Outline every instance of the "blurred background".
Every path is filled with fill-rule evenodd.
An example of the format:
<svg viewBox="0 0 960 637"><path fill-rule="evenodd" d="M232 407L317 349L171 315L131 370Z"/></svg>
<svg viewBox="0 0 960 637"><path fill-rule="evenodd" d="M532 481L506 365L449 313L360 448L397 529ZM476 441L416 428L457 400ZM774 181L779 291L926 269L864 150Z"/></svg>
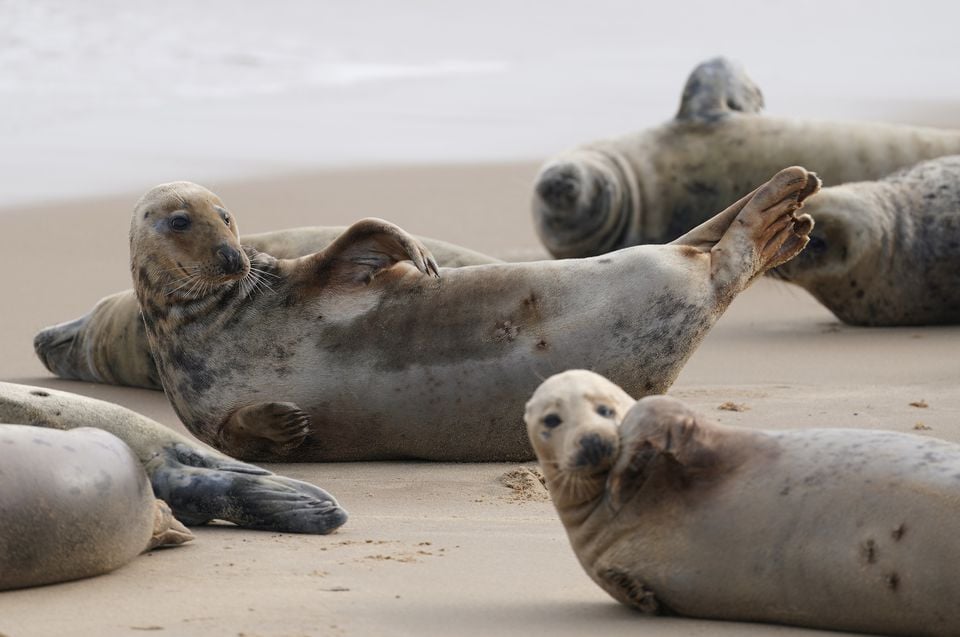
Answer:
<svg viewBox="0 0 960 637"><path fill-rule="evenodd" d="M840 1L696 1L665 3L601 0L588 2L530 1L411 2L276 0L270 2L97 0L0 0L0 208L102 193L140 192L158 182L176 179L204 180L276 175L345 166L536 160L584 140L653 125L672 117L687 73L700 61L722 53L741 62L764 91L770 114L826 118L861 118L949 126L960 124L959 4L950 2Z"/></svg>

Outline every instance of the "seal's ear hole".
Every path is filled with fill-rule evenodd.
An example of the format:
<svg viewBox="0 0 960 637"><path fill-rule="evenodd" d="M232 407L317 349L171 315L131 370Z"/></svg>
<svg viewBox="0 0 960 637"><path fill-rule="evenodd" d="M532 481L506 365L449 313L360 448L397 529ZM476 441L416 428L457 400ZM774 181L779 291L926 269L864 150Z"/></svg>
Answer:
<svg viewBox="0 0 960 637"><path fill-rule="evenodd" d="M186 232L191 226L192 222L189 216L184 213L179 213L170 217L168 221L168 227L175 232Z"/></svg>
<svg viewBox="0 0 960 637"><path fill-rule="evenodd" d="M595 409L596 413L601 416L607 418L611 418L615 415L615 411L607 405L603 404L598 404Z"/></svg>
<svg viewBox="0 0 960 637"><path fill-rule="evenodd" d="M557 427L562 424L562 420L558 414L552 413L545 416L543 420L543 424L548 428L552 429Z"/></svg>

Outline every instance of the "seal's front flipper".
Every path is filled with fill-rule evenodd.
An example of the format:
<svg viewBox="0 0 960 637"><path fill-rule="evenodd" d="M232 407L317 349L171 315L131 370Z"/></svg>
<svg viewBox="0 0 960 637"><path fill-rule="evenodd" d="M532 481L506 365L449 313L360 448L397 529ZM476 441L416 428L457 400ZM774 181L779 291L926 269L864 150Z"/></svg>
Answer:
<svg viewBox="0 0 960 637"><path fill-rule="evenodd" d="M271 402L252 405L239 409L231 414L221 427L217 435L217 448L232 456L243 458L274 457L288 453L302 444L309 434L310 416L292 403L282 402Z"/></svg>
<svg viewBox="0 0 960 637"><path fill-rule="evenodd" d="M689 77L684 88L680 107L676 117L677 120L709 123L735 112L752 114L761 113L764 104L762 92L745 73L741 66L723 57L718 57L702 63L696 67Z"/></svg>
<svg viewBox="0 0 960 637"><path fill-rule="evenodd" d="M331 532L346 522L347 513L328 492L311 484L271 473L261 468L215 454L178 444L167 448L147 465L155 496L169 503L178 518L188 524L197 525L216 519L228 521L245 528L283 532L322 534Z"/></svg>
<svg viewBox="0 0 960 637"><path fill-rule="evenodd" d="M310 258L308 262L313 270L313 275L319 278L323 284L341 285L345 284L368 283L381 271L391 267L401 261L409 260L420 272L439 278L438 265L429 250L418 240L393 224L380 219L371 218L362 220L352 225L326 249Z"/></svg>
<svg viewBox="0 0 960 637"><path fill-rule="evenodd" d="M609 474L607 484L608 504L614 511L618 510L644 489L652 498L657 498L669 491L686 490L695 481L720 472L721 463L709 430L699 426L697 415L677 400L666 396L649 396L638 401L625 416L620 428L620 454Z"/></svg>

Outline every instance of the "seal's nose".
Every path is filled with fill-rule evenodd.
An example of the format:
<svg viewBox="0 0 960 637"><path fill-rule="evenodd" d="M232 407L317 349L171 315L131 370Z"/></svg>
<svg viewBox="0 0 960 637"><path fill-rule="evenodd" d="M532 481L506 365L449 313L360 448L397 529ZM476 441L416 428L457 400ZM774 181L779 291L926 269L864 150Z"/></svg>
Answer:
<svg viewBox="0 0 960 637"><path fill-rule="evenodd" d="M583 177L577 166L571 163L565 163L552 166L543 172L536 185L536 193L546 207L545 212L554 211L566 211L575 207L583 189Z"/></svg>
<svg viewBox="0 0 960 637"><path fill-rule="evenodd" d="M580 451L577 455L577 466L595 466L600 464L613 453L613 446L610 440L603 438L597 434L589 434L582 437L579 442Z"/></svg>
<svg viewBox="0 0 960 637"><path fill-rule="evenodd" d="M221 263L222 268L225 274L236 274L242 270L243 266L240 252L236 249L223 243L217 250L216 254Z"/></svg>

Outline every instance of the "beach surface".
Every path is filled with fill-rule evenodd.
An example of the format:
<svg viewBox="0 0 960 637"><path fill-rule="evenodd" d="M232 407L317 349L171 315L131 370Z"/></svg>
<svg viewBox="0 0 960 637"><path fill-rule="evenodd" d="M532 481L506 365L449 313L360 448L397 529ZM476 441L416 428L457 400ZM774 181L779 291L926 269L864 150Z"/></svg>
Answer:
<svg viewBox="0 0 960 637"><path fill-rule="evenodd" d="M721 4L703 1L649 10L646 3L599 1L588 11L545 2L413 3L403 12L390 3L291 1L238 8L235 2L71 3L38 0L0 3L8 19L0 29L0 243L5 258L0 316L0 380L40 385L114 401L184 431L162 393L53 379L32 352L32 337L41 328L83 315L103 296L130 287L127 234L133 203L148 187L177 178L201 182L224 198L245 234L301 225L345 225L365 216L382 216L408 230L509 259L544 256L532 229L528 200L538 164L549 154L588 139L657 124L674 114L684 79L695 64L719 53L741 60L765 92L771 114L842 119L862 118L945 126L960 126L960 85L955 78L957 8L946 3L836 2ZM324 537L245 531L222 524L196 529L196 542L140 557L116 572L94 579L0 594L0 637L154 635L223 637L416 636L792 636L830 634L788 627L642 617L609 599L581 570L553 508L541 489L500 479L534 465L494 464L365 463L271 465L270 469L324 486L352 515L346 526ZM670 392L721 422L758 428L835 427L881 428L960 442L960 327L860 329L843 326L801 289L763 279L737 298L691 359Z"/></svg>
<svg viewBox="0 0 960 637"><path fill-rule="evenodd" d="M523 467L511 464L362 463L272 465L271 469L321 485L335 495L352 516L335 534L321 537L246 531L223 525L196 529L197 541L180 548L155 551L110 574L89 580L0 594L0 633L8 637L137 635L147 631L170 635L288 637L332 635L631 635L797 635L817 633L794 628L641 617L608 598L580 569L553 509L541 490L506 486L500 477ZM960 359L957 355L960 327L859 329L842 326L802 290L777 281L761 280L737 299L690 360L671 392L721 422L761 428L826 427L881 428L960 441ZM538 253L525 204L535 164L507 163L342 170L276 179L212 182L245 231L319 223L344 224L359 216L384 212L405 228L501 255L531 257ZM52 379L32 353L32 337L39 328L83 314L97 298L127 286L126 225L133 194L12 210L0 217L8 268L0 379L67 390L117 402L183 431L162 393ZM720 409L727 402L741 411Z"/></svg>

